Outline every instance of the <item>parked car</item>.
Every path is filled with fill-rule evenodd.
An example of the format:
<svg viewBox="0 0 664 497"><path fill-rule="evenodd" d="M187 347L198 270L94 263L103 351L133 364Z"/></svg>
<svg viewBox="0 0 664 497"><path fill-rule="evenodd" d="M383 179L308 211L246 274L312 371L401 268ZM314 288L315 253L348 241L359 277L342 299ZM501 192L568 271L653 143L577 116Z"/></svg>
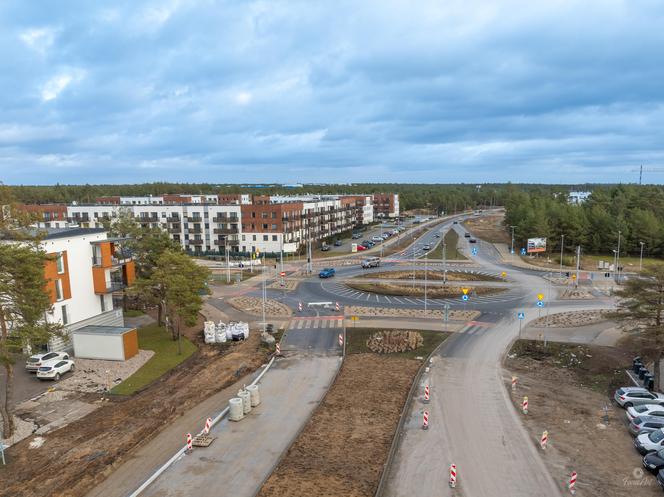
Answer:
<svg viewBox="0 0 664 497"><path fill-rule="evenodd" d="M659 451L650 453L645 455L642 463L645 469L650 472L656 474L661 470L664 469L664 449L660 449Z"/></svg>
<svg viewBox="0 0 664 497"><path fill-rule="evenodd" d="M366 248L370 248L374 246L374 243L368 240L364 240L361 245L365 246Z"/></svg>
<svg viewBox="0 0 664 497"><path fill-rule="evenodd" d="M335 274L335 269L333 268L323 268L319 273L319 278L329 278L334 276Z"/></svg>
<svg viewBox="0 0 664 497"><path fill-rule="evenodd" d="M473 238L471 238L470 240L469 238L469 243L473 244L477 243L477 240Z"/></svg>
<svg viewBox="0 0 664 497"><path fill-rule="evenodd" d="M645 404L632 407L628 407L626 411L626 415L629 422L631 422L635 417L644 416L659 416L664 417L664 407L656 404Z"/></svg>
<svg viewBox="0 0 664 497"><path fill-rule="evenodd" d="M31 372L36 372L41 366L60 360L69 360L69 355L65 353L61 352L50 352L48 353L36 354L29 357L26 361L25 369Z"/></svg>
<svg viewBox="0 0 664 497"><path fill-rule="evenodd" d="M341 240L337 240L334 242L334 246L338 247L341 246L342 246L343 242Z"/></svg>
<svg viewBox="0 0 664 497"><path fill-rule="evenodd" d="M464 235L465 238L469 238L471 237L470 233L466 232Z"/></svg>
<svg viewBox="0 0 664 497"><path fill-rule="evenodd" d="M361 266L362 268L366 268L379 267L380 263L380 258L378 257L371 257L362 261Z"/></svg>
<svg viewBox="0 0 664 497"><path fill-rule="evenodd" d="M363 245L357 243L356 248L358 251L362 251L367 250L367 247Z"/></svg>
<svg viewBox="0 0 664 497"><path fill-rule="evenodd" d="M660 470L657 475L657 481L661 488L664 489L664 471L662 471Z"/></svg>
<svg viewBox="0 0 664 497"><path fill-rule="evenodd" d="M325 252L330 250L330 246L329 246L325 244L324 243L321 247L321 251Z"/></svg>
<svg viewBox="0 0 664 497"><path fill-rule="evenodd" d="M57 381L60 380L61 376L68 372L73 372L75 368L75 363L71 360L62 360L58 361L54 361L46 365L41 366L37 371L36 377L41 380L53 380Z"/></svg>
<svg viewBox="0 0 664 497"><path fill-rule="evenodd" d="M646 433L658 430L664 427L664 418L659 417L655 416L638 416L633 419L630 423L628 427L629 432L634 436L636 436L642 433Z"/></svg>
<svg viewBox="0 0 664 497"><path fill-rule="evenodd" d="M648 453L658 451L664 448L664 432L663 428L655 431L639 435L635 438L634 443L636 449L640 454L644 455Z"/></svg>
<svg viewBox="0 0 664 497"><path fill-rule="evenodd" d="M664 395L655 392L651 392L643 387L623 387L616 390L614 397L616 403L626 409L633 406L648 404L658 404L664 407Z"/></svg>
<svg viewBox="0 0 664 497"><path fill-rule="evenodd" d="M360 233L353 233L351 238L354 239L360 239L362 236L362 234Z"/></svg>
<svg viewBox="0 0 664 497"><path fill-rule="evenodd" d="M375 242L382 242L383 240L383 238L382 237L378 235L374 235L372 238L372 241Z"/></svg>

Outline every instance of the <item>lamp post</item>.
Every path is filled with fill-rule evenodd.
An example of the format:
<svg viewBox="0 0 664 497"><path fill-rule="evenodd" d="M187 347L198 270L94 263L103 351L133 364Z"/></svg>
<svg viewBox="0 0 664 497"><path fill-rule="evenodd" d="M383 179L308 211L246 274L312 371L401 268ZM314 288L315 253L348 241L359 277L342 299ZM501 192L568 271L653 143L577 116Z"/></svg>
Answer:
<svg viewBox="0 0 664 497"><path fill-rule="evenodd" d="M620 280L620 272L619 268L620 256L621 233L620 229L618 232L618 241L617 250L616 269L617 273L618 281Z"/></svg>
<svg viewBox="0 0 664 497"><path fill-rule="evenodd" d="M514 246L515 230L516 226L510 226L511 230L511 254L514 255Z"/></svg>
<svg viewBox="0 0 664 497"><path fill-rule="evenodd" d="M563 233L561 236L561 244L560 263L560 276L562 277L563 258L564 240L565 235Z"/></svg>
<svg viewBox="0 0 664 497"><path fill-rule="evenodd" d="M640 241L642 242L639 242L641 247L640 250L640 258L639 271L642 271L643 249L644 251L644 242Z"/></svg>
<svg viewBox="0 0 664 497"><path fill-rule="evenodd" d="M424 312L426 318L427 312L427 281L428 255L428 251L425 251L425 270L424 291Z"/></svg>

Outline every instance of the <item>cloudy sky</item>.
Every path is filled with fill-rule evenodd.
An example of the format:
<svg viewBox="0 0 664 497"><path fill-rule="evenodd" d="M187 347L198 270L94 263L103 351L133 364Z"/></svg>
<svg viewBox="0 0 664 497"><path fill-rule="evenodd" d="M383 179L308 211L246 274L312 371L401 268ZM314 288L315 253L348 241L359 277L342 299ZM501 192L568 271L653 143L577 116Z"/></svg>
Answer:
<svg viewBox="0 0 664 497"><path fill-rule="evenodd" d="M313 1L129 0L36 2L21 0L3 0L0 4L0 181L7 183L115 183L164 180L226 182L347 182L354 181L453 182L502 181L525 182L635 182L639 164L654 170L644 176L650 182L664 183L664 3L659 0L529 0Z"/></svg>

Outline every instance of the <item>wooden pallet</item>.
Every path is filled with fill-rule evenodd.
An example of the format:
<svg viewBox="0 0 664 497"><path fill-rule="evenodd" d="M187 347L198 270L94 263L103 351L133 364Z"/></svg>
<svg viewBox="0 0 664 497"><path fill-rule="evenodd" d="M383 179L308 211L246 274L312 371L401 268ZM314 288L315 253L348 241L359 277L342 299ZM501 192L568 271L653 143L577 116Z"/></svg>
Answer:
<svg viewBox="0 0 664 497"><path fill-rule="evenodd" d="M200 447L206 447L210 445L214 440L217 437L211 437L213 436L202 434L204 435L199 435L193 438L192 443L193 446Z"/></svg>

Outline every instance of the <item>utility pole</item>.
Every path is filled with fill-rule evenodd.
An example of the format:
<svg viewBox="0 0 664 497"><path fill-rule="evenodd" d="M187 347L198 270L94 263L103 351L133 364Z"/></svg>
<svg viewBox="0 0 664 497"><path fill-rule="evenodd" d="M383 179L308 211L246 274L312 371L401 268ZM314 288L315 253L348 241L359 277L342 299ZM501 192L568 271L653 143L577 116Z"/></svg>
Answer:
<svg viewBox="0 0 664 497"><path fill-rule="evenodd" d="M577 255L576 268L576 272L575 287L579 288L578 287L579 280L580 260L580 253L581 249L579 244L579 246L577 246Z"/></svg>
<svg viewBox="0 0 664 497"><path fill-rule="evenodd" d="M640 258L639 271L642 271L643 252L644 248L644 242L640 241L642 242L639 242L641 247L640 250Z"/></svg>
<svg viewBox="0 0 664 497"><path fill-rule="evenodd" d="M428 255L428 251L426 251L425 254L425 271L424 292L424 314L426 318L427 312L427 283Z"/></svg>
<svg viewBox="0 0 664 497"><path fill-rule="evenodd" d="M381 245L380 246L380 253L381 259L383 256L383 247L384 243L383 234L383 221L381 221L380 228Z"/></svg>
<svg viewBox="0 0 664 497"><path fill-rule="evenodd" d="M516 226L510 226L511 230L511 253L513 256L514 252L514 246L515 230Z"/></svg>
<svg viewBox="0 0 664 497"><path fill-rule="evenodd" d="M265 254L263 254L263 262L261 270L262 270L263 281L262 292L262 313L263 329L263 333L266 333L266 287L265 264Z"/></svg>
<svg viewBox="0 0 664 497"><path fill-rule="evenodd" d="M561 236L561 245L560 264L560 276L562 277L563 258L564 239L565 235L563 233Z"/></svg>
<svg viewBox="0 0 664 497"><path fill-rule="evenodd" d="M442 249L443 257L443 283L445 286L446 282L446 275L447 271L446 264L446 248L445 235L443 235Z"/></svg>
<svg viewBox="0 0 664 497"><path fill-rule="evenodd" d="M618 234L618 241L616 257L616 268L617 280L619 283L620 277L620 272L619 268L620 258L620 252L621 236L621 232L619 229Z"/></svg>
<svg viewBox="0 0 664 497"><path fill-rule="evenodd" d="M228 242L226 238L225 237L224 243L225 257L227 269L227 283L230 284L231 277L230 274L230 263L228 249Z"/></svg>

